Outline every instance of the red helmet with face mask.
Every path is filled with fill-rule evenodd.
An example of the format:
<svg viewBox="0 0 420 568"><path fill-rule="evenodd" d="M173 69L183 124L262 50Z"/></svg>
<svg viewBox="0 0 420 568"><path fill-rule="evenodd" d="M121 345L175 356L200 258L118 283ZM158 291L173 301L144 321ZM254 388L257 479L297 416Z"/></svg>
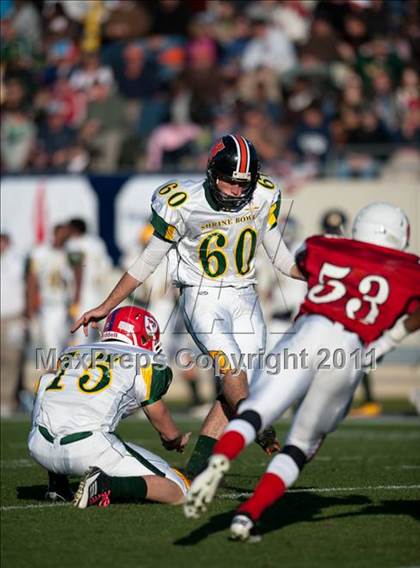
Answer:
<svg viewBox="0 0 420 568"><path fill-rule="evenodd" d="M101 341L120 341L127 344L143 348L157 353L161 351L160 336L160 331L158 323L154 316L149 312L141 308L132 306L126 306L112 311L107 317L101 337Z"/></svg>

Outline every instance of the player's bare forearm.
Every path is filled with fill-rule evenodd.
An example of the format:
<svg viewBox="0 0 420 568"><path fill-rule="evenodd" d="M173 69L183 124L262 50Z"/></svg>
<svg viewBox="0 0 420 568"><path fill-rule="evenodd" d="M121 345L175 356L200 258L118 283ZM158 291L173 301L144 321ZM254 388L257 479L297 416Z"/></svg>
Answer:
<svg viewBox="0 0 420 568"><path fill-rule="evenodd" d="M166 405L161 399L153 404L145 407L145 412L150 422L164 440L173 440L182 434L173 420L169 410Z"/></svg>
<svg viewBox="0 0 420 568"><path fill-rule="evenodd" d="M112 310L131 294L141 283L127 272L126 271L109 295L101 305L108 313Z"/></svg>
<svg viewBox="0 0 420 568"><path fill-rule="evenodd" d="M144 408L144 410L149 420L153 426L158 432L161 438L162 444L165 449L169 451L175 450L180 453L182 453L190 438L191 432L185 434L181 433L173 420L169 410L166 406L164 402L161 400Z"/></svg>

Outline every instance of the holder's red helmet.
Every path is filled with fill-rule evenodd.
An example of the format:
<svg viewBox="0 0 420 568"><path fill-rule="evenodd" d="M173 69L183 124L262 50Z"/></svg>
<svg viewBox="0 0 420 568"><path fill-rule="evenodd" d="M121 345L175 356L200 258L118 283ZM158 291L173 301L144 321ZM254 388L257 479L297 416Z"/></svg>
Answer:
<svg viewBox="0 0 420 568"><path fill-rule="evenodd" d="M160 331L158 323L154 316L149 312L141 308L132 306L114 309L107 317L101 337L101 341L114 340L119 341L155 352L161 351L160 336Z"/></svg>

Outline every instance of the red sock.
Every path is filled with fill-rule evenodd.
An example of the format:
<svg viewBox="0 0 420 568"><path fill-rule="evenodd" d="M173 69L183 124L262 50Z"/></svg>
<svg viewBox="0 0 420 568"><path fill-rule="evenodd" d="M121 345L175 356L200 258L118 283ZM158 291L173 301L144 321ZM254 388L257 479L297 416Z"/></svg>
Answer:
<svg viewBox="0 0 420 568"><path fill-rule="evenodd" d="M230 460L235 459L238 455L245 447L245 438L239 432L235 431L229 431L220 438L214 447L213 454L221 454L225 456Z"/></svg>
<svg viewBox="0 0 420 568"><path fill-rule="evenodd" d="M281 497L282 497L286 490L286 487L282 479L278 476L272 473L265 473L258 484L251 498L240 506L237 511L239 513L247 513L255 521L257 521L265 510Z"/></svg>

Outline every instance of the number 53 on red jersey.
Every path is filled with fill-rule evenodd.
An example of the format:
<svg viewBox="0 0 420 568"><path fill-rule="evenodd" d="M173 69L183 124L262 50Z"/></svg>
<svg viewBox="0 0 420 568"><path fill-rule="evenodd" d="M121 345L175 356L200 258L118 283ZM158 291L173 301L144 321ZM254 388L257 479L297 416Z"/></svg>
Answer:
<svg viewBox="0 0 420 568"><path fill-rule="evenodd" d="M375 340L386 330L392 327L398 318L407 313L411 313L420 303L420 259L415 255L359 241L344 238L316 236L309 238L297 256L297 261L300 269L308 278L308 292L299 314L308 313L322 315L333 321L339 322L348 330L357 333L363 342L367 344Z"/></svg>

